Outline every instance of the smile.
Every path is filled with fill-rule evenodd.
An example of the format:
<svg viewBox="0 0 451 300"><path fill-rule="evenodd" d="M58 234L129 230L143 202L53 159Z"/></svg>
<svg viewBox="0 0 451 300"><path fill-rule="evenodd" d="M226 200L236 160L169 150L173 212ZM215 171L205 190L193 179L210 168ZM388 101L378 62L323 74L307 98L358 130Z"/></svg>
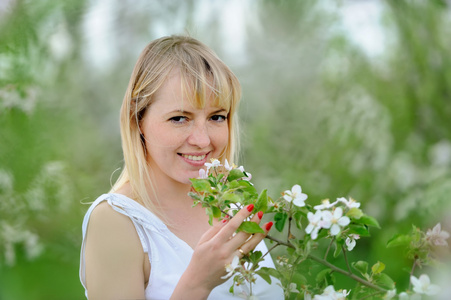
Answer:
<svg viewBox="0 0 451 300"><path fill-rule="evenodd" d="M200 161L205 159L206 155L195 156L191 155L179 154L183 157L190 160L195 161Z"/></svg>

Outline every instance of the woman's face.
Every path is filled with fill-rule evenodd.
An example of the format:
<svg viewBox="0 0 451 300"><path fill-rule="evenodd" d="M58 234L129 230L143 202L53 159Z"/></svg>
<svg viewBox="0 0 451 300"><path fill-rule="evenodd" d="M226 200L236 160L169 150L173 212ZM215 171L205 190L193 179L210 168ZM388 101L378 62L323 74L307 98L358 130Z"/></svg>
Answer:
<svg viewBox="0 0 451 300"><path fill-rule="evenodd" d="M229 133L227 118L229 112L223 108L210 105L212 101L208 101L204 108L199 109L192 106L182 92L180 74L174 71L163 85L156 91L152 104L148 107L141 124L141 131L145 138L147 153L147 159L157 180L161 183L168 180L186 184L190 183L189 179L199 177L198 172L210 158L219 158L227 145Z"/></svg>

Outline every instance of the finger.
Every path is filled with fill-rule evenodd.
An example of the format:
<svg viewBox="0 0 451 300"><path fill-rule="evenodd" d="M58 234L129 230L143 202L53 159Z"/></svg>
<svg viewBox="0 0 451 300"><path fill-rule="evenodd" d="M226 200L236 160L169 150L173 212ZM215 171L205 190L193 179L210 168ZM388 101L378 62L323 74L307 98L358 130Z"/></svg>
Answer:
<svg viewBox="0 0 451 300"><path fill-rule="evenodd" d="M267 222L263 227L264 231L265 229L265 234L259 233L255 234L247 241L238 248L241 249L244 254L246 254L253 250L265 237L268 233L273 225L273 222ZM242 255L241 251L237 251Z"/></svg>
<svg viewBox="0 0 451 300"><path fill-rule="evenodd" d="M220 231L217 235L217 237L223 241L224 243L228 241L230 238L236 231L241 224L251 213L254 207L254 204L250 204L240 210Z"/></svg>
<svg viewBox="0 0 451 300"><path fill-rule="evenodd" d="M230 249L236 249L248 240L251 235L251 234L242 231L238 233L228 242ZM250 221L254 222L258 224L260 223L263 216L263 212L259 211L261 212L256 213Z"/></svg>
<svg viewBox="0 0 451 300"><path fill-rule="evenodd" d="M214 236L218 234L218 233L226 224L229 220L229 218L228 216L216 224L207 231L202 235L199 241L199 244L211 240Z"/></svg>

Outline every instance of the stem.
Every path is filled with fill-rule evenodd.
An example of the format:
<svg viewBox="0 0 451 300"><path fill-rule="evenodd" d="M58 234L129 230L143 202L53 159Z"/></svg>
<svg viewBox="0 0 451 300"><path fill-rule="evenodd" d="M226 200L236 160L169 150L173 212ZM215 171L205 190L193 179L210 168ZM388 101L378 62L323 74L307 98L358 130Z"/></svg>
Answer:
<svg viewBox="0 0 451 300"><path fill-rule="evenodd" d="M289 242L285 242L273 237L269 235L268 234L265 238L273 241L281 245L283 245L287 247L295 249L294 245Z"/></svg>
<svg viewBox="0 0 451 300"><path fill-rule="evenodd" d="M323 259L322 259L310 254L308 254L308 258L309 258L333 270L334 271L347 276L356 281L366 286L378 291L382 293L386 292L387 290L375 285L368 281L359 277L352 273L352 272L341 269ZM281 241L278 239L267 235L266 238L273 241L277 242L278 244L286 246L293 249L296 249L294 245L293 244Z"/></svg>
<svg viewBox="0 0 451 300"><path fill-rule="evenodd" d="M291 235L291 229L292 213L292 207L293 203L291 201L290 204L289 212L288 223L288 228L287 239L287 243L290 239Z"/></svg>
<svg viewBox="0 0 451 300"><path fill-rule="evenodd" d="M324 260L327 260L327 257L332 244L334 242L335 238L334 236L333 238L329 244L325 254L324 256Z"/></svg>
<svg viewBox="0 0 451 300"><path fill-rule="evenodd" d="M345 248L343 247L345 246L342 246L342 250L344 257L347 268L349 273L352 273L347 257Z"/></svg>
<svg viewBox="0 0 451 300"><path fill-rule="evenodd" d="M259 263L263 260L266 255L267 255L274 249L278 246L281 245L277 243L274 245L263 255L262 256L257 262L253 265L252 270L254 270L258 267Z"/></svg>
<svg viewBox="0 0 451 300"><path fill-rule="evenodd" d="M298 265L299 261L303 258L300 256L298 257L297 258L293 264L293 267L292 267L290 276L289 283L293 282L292 281L292 280L296 267L294 266Z"/></svg>
<svg viewBox="0 0 451 300"><path fill-rule="evenodd" d="M417 263L417 256L415 256L412 268L410 273L410 277L409 280L412 277ZM409 281L409 288L407 289L411 290L412 284L410 280Z"/></svg>

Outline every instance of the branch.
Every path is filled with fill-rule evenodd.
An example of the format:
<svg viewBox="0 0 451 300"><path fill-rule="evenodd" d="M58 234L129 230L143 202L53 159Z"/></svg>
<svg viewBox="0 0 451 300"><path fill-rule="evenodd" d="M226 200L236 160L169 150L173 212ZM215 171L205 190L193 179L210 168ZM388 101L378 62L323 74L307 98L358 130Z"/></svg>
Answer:
<svg viewBox="0 0 451 300"><path fill-rule="evenodd" d="M308 257L309 258L332 269L332 270L347 276L356 281L366 286L381 292L387 292L387 290L375 285L368 281L361 278L350 272L337 267L334 265L324 260L313 255L309 254Z"/></svg>
<svg viewBox="0 0 451 300"><path fill-rule="evenodd" d="M357 276L351 272L349 271L344 270L330 263L323 259L322 259L310 254L308 254L308 258L309 258L333 270L334 271L347 276L356 281L364 285L380 292L387 292L387 290L380 287L368 281ZM270 240L274 241L277 243L293 249L296 249L294 245L288 242L284 242L276 238L275 238L268 235L265 237Z"/></svg>

